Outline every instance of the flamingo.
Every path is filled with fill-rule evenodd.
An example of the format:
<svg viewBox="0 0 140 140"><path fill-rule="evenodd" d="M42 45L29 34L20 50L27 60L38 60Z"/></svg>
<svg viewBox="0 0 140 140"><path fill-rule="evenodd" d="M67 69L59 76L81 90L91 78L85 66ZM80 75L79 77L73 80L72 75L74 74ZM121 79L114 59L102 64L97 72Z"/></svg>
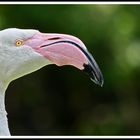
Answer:
<svg viewBox="0 0 140 140"><path fill-rule="evenodd" d="M86 72L90 77L92 81L101 86L103 85L104 80L101 72L95 60L92 56L88 51L83 42L78 38L71 35L52 33L41 33L40 31L33 29L23 29L13 28L9 28L0 31L0 136L11 136L8 125L7 113L5 109L5 92L10 82L18 78L33 72L47 65L51 64L55 64L58 66L71 65L81 70Z"/></svg>

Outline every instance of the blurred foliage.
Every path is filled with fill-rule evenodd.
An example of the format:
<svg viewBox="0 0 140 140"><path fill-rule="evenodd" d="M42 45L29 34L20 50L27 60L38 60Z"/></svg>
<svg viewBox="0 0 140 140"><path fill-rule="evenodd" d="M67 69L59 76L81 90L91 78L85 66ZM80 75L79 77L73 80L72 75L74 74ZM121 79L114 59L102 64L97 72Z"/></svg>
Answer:
<svg viewBox="0 0 140 140"><path fill-rule="evenodd" d="M89 78L89 77L73 67L69 66L58 67L54 65L47 66L33 73L16 80L9 85L6 95L6 107L8 114L10 131L12 135L140 135L140 93L140 27L140 5L82 5L78 5L0 5L0 26L1 30L9 27L38 29L42 32L64 33L76 36L82 40L93 55L100 67L104 76L105 82L102 88L94 84Z"/></svg>

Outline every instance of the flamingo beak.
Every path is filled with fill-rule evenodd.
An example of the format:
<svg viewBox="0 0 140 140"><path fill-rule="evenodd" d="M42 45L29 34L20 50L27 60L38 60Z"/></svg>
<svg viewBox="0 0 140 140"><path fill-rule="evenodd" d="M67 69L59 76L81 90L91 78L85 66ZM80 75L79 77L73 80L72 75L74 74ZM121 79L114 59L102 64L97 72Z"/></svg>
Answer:
<svg viewBox="0 0 140 140"><path fill-rule="evenodd" d="M59 66L67 65L71 65L83 71L89 75L92 81L97 84L101 86L103 85L104 81L103 76L100 69L92 55L89 52L81 40L75 37L70 35L60 34L50 34L38 33L26 42L27 45L32 47L35 51L39 53L49 60L54 64L58 65Z"/></svg>

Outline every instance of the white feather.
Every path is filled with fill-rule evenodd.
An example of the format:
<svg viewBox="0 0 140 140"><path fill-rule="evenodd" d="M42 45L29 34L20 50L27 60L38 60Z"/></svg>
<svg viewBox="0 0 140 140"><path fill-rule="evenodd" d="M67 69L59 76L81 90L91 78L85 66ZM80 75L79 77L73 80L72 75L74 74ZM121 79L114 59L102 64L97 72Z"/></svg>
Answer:
<svg viewBox="0 0 140 140"><path fill-rule="evenodd" d="M28 39L35 35L35 34L39 32L40 31L35 30L19 29L15 28L11 28L9 29L8 29L0 31L0 135L10 135L6 114L4 101L5 95L5 91L10 82L13 81L13 80L37 70L50 63L49 61L38 53L35 52L31 47L24 45L18 47L14 44L17 39L24 40Z"/></svg>

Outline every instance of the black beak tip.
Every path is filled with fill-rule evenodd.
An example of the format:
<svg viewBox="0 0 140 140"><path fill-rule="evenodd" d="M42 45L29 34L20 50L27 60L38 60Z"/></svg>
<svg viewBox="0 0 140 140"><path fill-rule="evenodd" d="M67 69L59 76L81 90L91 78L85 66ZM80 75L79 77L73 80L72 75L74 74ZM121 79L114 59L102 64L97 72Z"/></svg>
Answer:
<svg viewBox="0 0 140 140"><path fill-rule="evenodd" d="M84 65L84 70L83 71L90 76L90 79L96 84L102 87L104 83L104 79L102 74L98 66L96 64L96 67L93 67L90 63L88 64L84 64L83 67Z"/></svg>
<svg viewBox="0 0 140 140"><path fill-rule="evenodd" d="M99 80L98 80L94 78L93 80L92 76L90 79L96 84L102 87L103 87L104 81L103 77Z"/></svg>

